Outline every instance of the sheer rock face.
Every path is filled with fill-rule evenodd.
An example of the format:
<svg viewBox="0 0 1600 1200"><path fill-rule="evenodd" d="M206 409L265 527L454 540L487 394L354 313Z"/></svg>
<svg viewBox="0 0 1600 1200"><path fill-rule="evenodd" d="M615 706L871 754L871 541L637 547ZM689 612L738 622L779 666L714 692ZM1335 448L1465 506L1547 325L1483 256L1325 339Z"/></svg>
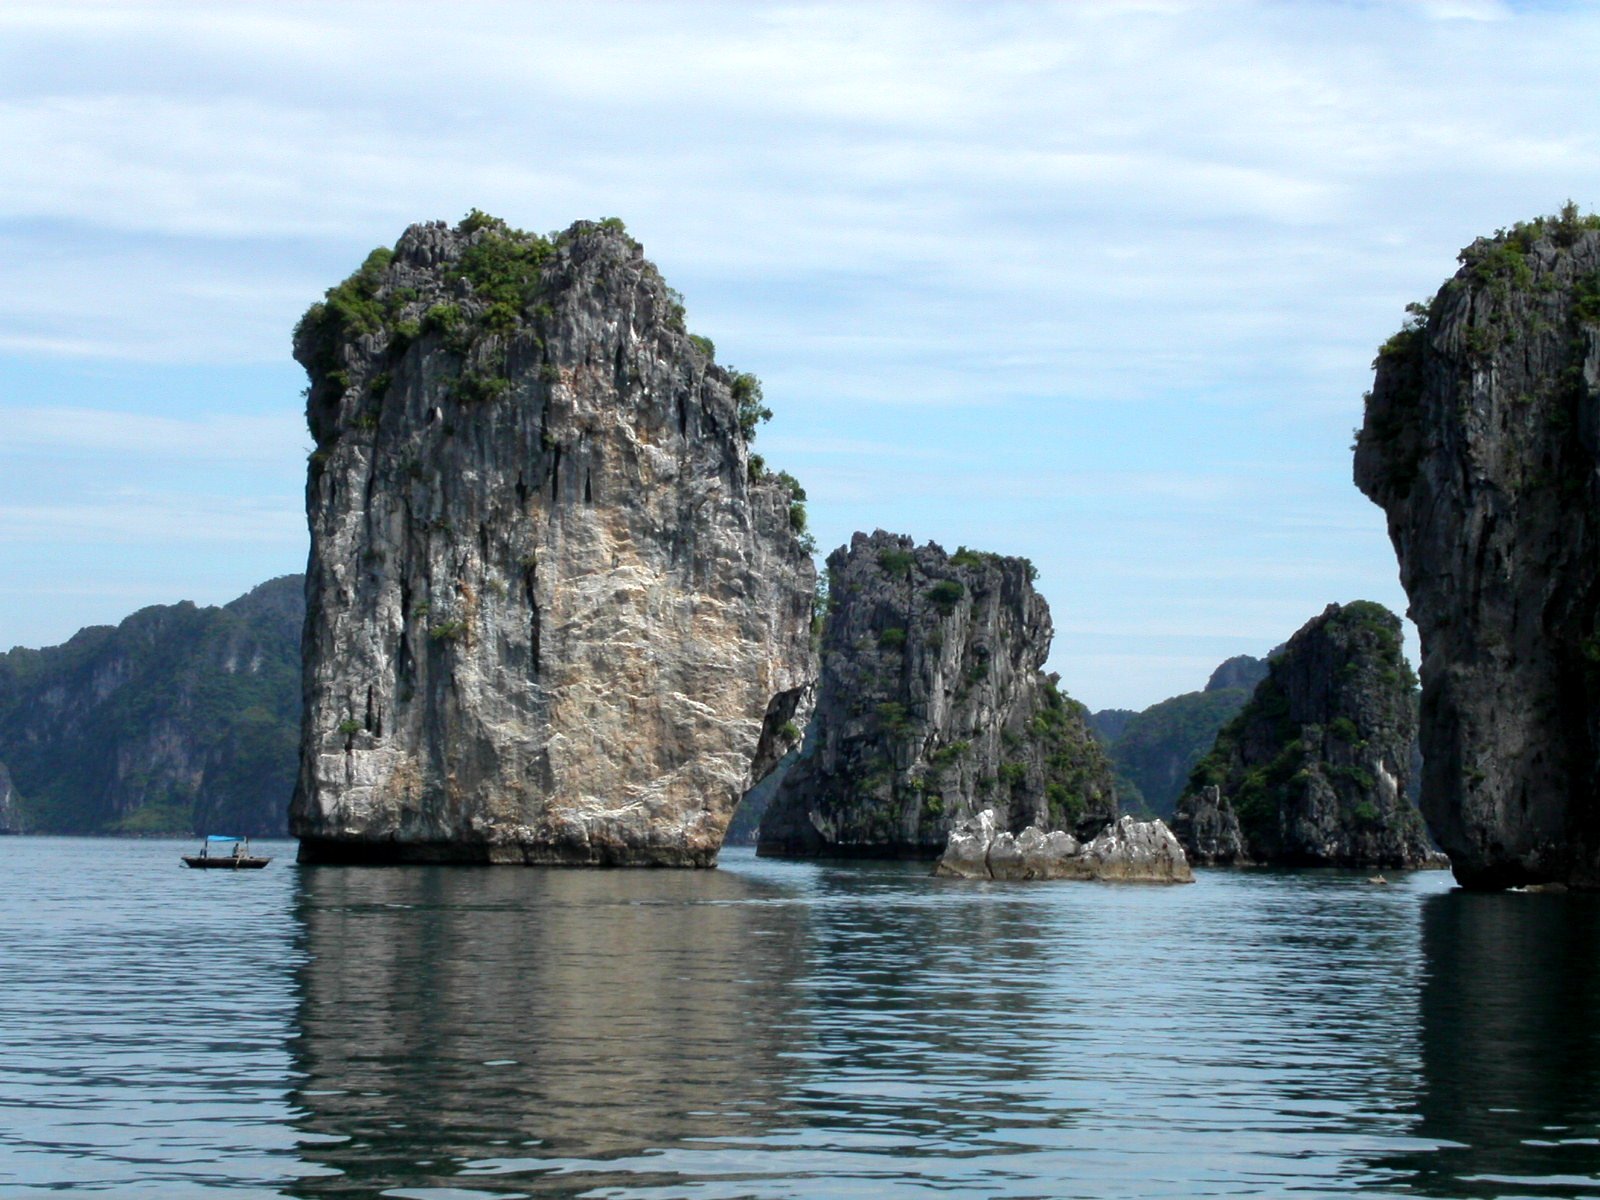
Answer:
<svg viewBox="0 0 1600 1200"><path fill-rule="evenodd" d="M1301 629L1269 664L1269 671L1239 715L1220 732L1212 752L1197 765L1174 821L1174 829L1193 863L1253 862L1289 865L1415 867L1437 865L1418 813L1406 794L1415 736L1414 678L1400 651L1400 619L1378 604L1361 601L1331 606Z"/></svg>
<svg viewBox="0 0 1600 1200"><path fill-rule="evenodd" d="M9 834L20 833L24 831L20 800L8 771L4 763L0 763L0 834Z"/></svg>
<svg viewBox="0 0 1600 1200"><path fill-rule="evenodd" d="M816 709L801 750L761 822L757 851L768 856L938 857L953 826L992 806L1003 829L1019 831L1028 825L1093 833L1115 816L1114 786L1106 758L1086 727L1083 707L1063 696L1041 670L1053 636L1048 606L1032 587L1027 560L964 551L949 555L933 543L917 548L910 539L880 531L856 536L829 557L829 604Z"/></svg>
<svg viewBox="0 0 1600 1200"><path fill-rule="evenodd" d="M1193 883L1193 875L1181 845L1161 820L1139 822L1126 816L1108 826L1092 840L1085 843L1062 831L1047 832L1031 825L1016 835L998 829L993 809L988 809L951 831L945 852L935 867L934 875L953 878L1014 880L1059 879L1165 883Z"/></svg>
<svg viewBox="0 0 1600 1200"><path fill-rule="evenodd" d="M1355 455L1356 482L1384 511L1421 641L1423 808L1462 885L1484 889L1545 882L1600 888L1600 666L1600 400L1600 231L1571 212L1472 244L1462 254L1463 268L1380 352Z"/></svg>
<svg viewBox="0 0 1600 1200"><path fill-rule="evenodd" d="M476 214L459 226L415 225L309 312L296 333L296 355L310 374L309 421L317 442L306 495L312 537L304 659L305 711L300 776L291 816L304 861L472 861L568 864L713 865L733 808L757 769L777 761L813 673L809 628L816 572L798 533L789 482L752 469L746 441L754 425L750 380L715 366L707 343L684 332L681 306L633 240L611 223L580 223L550 242Z"/></svg>

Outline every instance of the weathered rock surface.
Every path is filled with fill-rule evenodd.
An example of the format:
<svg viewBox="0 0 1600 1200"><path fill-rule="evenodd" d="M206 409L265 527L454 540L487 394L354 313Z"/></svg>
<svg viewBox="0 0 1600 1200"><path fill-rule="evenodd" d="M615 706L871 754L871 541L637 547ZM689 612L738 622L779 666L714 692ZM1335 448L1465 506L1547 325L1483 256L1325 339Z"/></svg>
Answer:
<svg viewBox="0 0 1600 1200"><path fill-rule="evenodd" d="M952 556L933 543L916 548L911 539L879 531L856 536L828 558L829 601L816 706L799 758L788 771L761 823L757 850L763 855L937 857L953 827L983 808L993 808L1004 829L1097 830L1116 815L1108 762L1085 726L1085 712L1041 672L1053 636L1048 606L1033 587L1028 561L960 549Z"/></svg>
<svg viewBox="0 0 1600 1200"><path fill-rule="evenodd" d="M222 831L252 836L283 836L294 782L299 725L299 664L305 578L296 574L269 581L223 607L199 607L189 602L144 608L117 625L84 628L62 645L41 649L17 648L0 655L0 752L12 779L9 802L0 798L0 828L48 834L184 834Z"/></svg>
<svg viewBox="0 0 1600 1200"><path fill-rule="evenodd" d="M304 861L467 861L566 864L713 865L737 798L786 750L813 668L809 632L815 578L794 480L767 475L748 444L763 411L754 379L715 365L708 342L685 331L681 304L618 222L580 223L549 241L475 213L458 226L416 225L312 309L296 331L296 355L311 376L307 417L316 440L306 498L312 537L304 670L306 715L292 823Z"/></svg>
<svg viewBox="0 0 1600 1200"><path fill-rule="evenodd" d="M1269 671L1239 715L1219 733L1212 751L1195 768L1174 820L1174 831L1194 863L1252 862L1291 865L1406 867L1438 865L1406 788L1415 738L1414 678L1400 651L1400 619L1378 604L1361 601L1331 606L1304 626L1269 663Z"/></svg>
<svg viewBox="0 0 1600 1200"><path fill-rule="evenodd" d="M1423 809L1463 886L1493 888L1545 882L1600 888L1600 475L1600 221L1569 208L1560 215L1479 240L1461 252L1462 269L1380 351L1355 454L1355 481L1384 511L1421 641Z"/></svg>
<svg viewBox="0 0 1600 1200"><path fill-rule="evenodd" d="M1161 821L1138 822L1126 816L1108 826L1094 839L1084 843L1065 831L1046 831L1032 825L1015 834L999 828L994 809L987 809L951 831L946 849L935 868L935 875L954 878L1015 880L1057 879L1171 883L1194 882L1183 848Z"/></svg>
<svg viewBox="0 0 1600 1200"><path fill-rule="evenodd" d="M21 809L21 799L16 790L8 770L3 762L0 762L0 834L16 834L25 832L25 824Z"/></svg>
<svg viewBox="0 0 1600 1200"><path fill-rule="evenodd" d="M1252 863L1238 818L1231 804L1217 785L1208 785L1190 792L1179 800L1172 824L1172 831L1192 861L1204 865L1248 865Z"/></svg>

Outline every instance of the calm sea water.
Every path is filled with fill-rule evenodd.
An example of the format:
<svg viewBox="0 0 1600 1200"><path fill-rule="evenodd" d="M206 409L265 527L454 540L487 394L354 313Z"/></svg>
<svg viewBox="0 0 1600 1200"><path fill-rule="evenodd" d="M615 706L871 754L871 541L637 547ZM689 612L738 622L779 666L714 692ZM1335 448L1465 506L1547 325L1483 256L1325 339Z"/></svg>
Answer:
<svg viewBox="0 0 1600 1200"><path fill-rule="evenodd" d="M183 843L0 839L0 1196L96 1190L115 1195L744 1197L1329 1195L1600 1196L1600 901L1590 896L1460 894L1442 872L1403 877L1386 889L1345 873L1208 873L1192 888L936 882L920 866L777 864L731 849L718 872L295 868L288 843L263 873L199 873L178 866Z"/></svg>

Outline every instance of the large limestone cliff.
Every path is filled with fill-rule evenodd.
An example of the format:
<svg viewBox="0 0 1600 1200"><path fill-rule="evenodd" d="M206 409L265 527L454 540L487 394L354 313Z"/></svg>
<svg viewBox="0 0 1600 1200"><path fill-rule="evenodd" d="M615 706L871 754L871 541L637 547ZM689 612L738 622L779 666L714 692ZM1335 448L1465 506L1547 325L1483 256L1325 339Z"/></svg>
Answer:
<svg viewBox="0 0 1600 1200"><path fill-rule="evenodd" d="M1579 217L1570 205L1560 216L1518 226L1466 247L1459 272L1380 350L1355 453L1355 481L1384 511L1421 641L1423 808L1462 885L1486 889L1545 881L1600 888L1600 474L1600 219Z"/></svg>
<svg viewBox="0 0 1600 1200"><path fill-rule="evenodd" d="M737 797L782 753L812 672L809 632L815 577L792 478L768 476L747 447L763 411L754 379L715 365L709 342L685 331L681 303L618 222L582 223L549 240L475 213L459 225L417 224L309 311L296 333L296 355L310 374L308 418L316 443L306 497L312 537L304 661L305 712L300 777L290 819L305 861L472 861L568 864L713 865Z"/></svg>
<svg viewBox="0 0 1600 1200"><path fill-rule="evenodd" d="M1361 601L1331 606L1305 626L1269 661L1267 673L1240 714L1219 733L1212 751L1194 768L1189 791L1179 802L1172 828L1192 862L1200 863L1256 862L1289 865L1418 867L1433 863L1420 816L1406 794L1415 737L1414 677L1401 652L1399 618L1376 603Z"/></svg>
<svg viewBox="0 0 1600 1200"><path fill-rule="evenodd" d="M911 539L880 531L856 536L828 558L829 603L815 713L798 760L790 767L761 823L757 850L764 855L938 856L953 827L986 808L995 808L1000 828L1017 832L1030 825L1093 835L1116 815L1109 763L1086 727L1083 707L1063 695L1041 671L1053 636L1048 606L1031 584L1032 566L1024 559L914 545Z"/></svg>

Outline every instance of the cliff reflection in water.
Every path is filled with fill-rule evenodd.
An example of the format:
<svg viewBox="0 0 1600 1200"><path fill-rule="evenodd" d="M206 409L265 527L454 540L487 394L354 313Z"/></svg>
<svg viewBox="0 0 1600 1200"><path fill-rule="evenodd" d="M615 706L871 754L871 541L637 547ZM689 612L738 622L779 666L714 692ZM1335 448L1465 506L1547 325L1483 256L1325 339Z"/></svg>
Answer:
<svg viewBox="0 0 1600 1200"><path fill-rule="evenodd" d="M304 871L297 903L307 958L299 974L296 1105L304 1160L324 1173L295 1183L295 1194L318 1197L412 1187L547 1194L683 1186L691 1179L768 1179L830 1163L940 1161L962 1142L996 1149L996 1129L1061 1123L1072 1107L1040 1096L1053 1048L1028 1036L1038 1019L1041 932L1033 905L971 903L971 892L928 887L923 865L835 871L779 865L744 873L320 868ZM973 948L1004 954L1010 970L1000 982L972 978Z"/></svg>
<svg viewBox="0 0 1600 1200"><path fill-rule="evenodd" d="M1423 1085L1419 1096L1416 1134L1437 1144L1426 1152L1384 1164L1401 1170L1411 1187L1428 1194L1456 1196L1523 1194L1570 1196L1600 1194L1600 922L1600 896L1576 894L1478 894L1451 891L1423 901L1423 948L1426 973L1421 995Z"/></svg>
<svg viewBox="0 0 1600 1200"><path fill-rule="evenodd" d="M294 1043L307 1159L340 1174L301 1182L300 1194L317 1195L450 1179L463 1164L495 1154L609 1157L741 1128L768 1105L781 1041L782 1001L799 952L781 925L753 947L747 902L761 899L761 887L726 873L321 868L303 872L298 908L309 959L300 972L299 1039Z"/></svg>

